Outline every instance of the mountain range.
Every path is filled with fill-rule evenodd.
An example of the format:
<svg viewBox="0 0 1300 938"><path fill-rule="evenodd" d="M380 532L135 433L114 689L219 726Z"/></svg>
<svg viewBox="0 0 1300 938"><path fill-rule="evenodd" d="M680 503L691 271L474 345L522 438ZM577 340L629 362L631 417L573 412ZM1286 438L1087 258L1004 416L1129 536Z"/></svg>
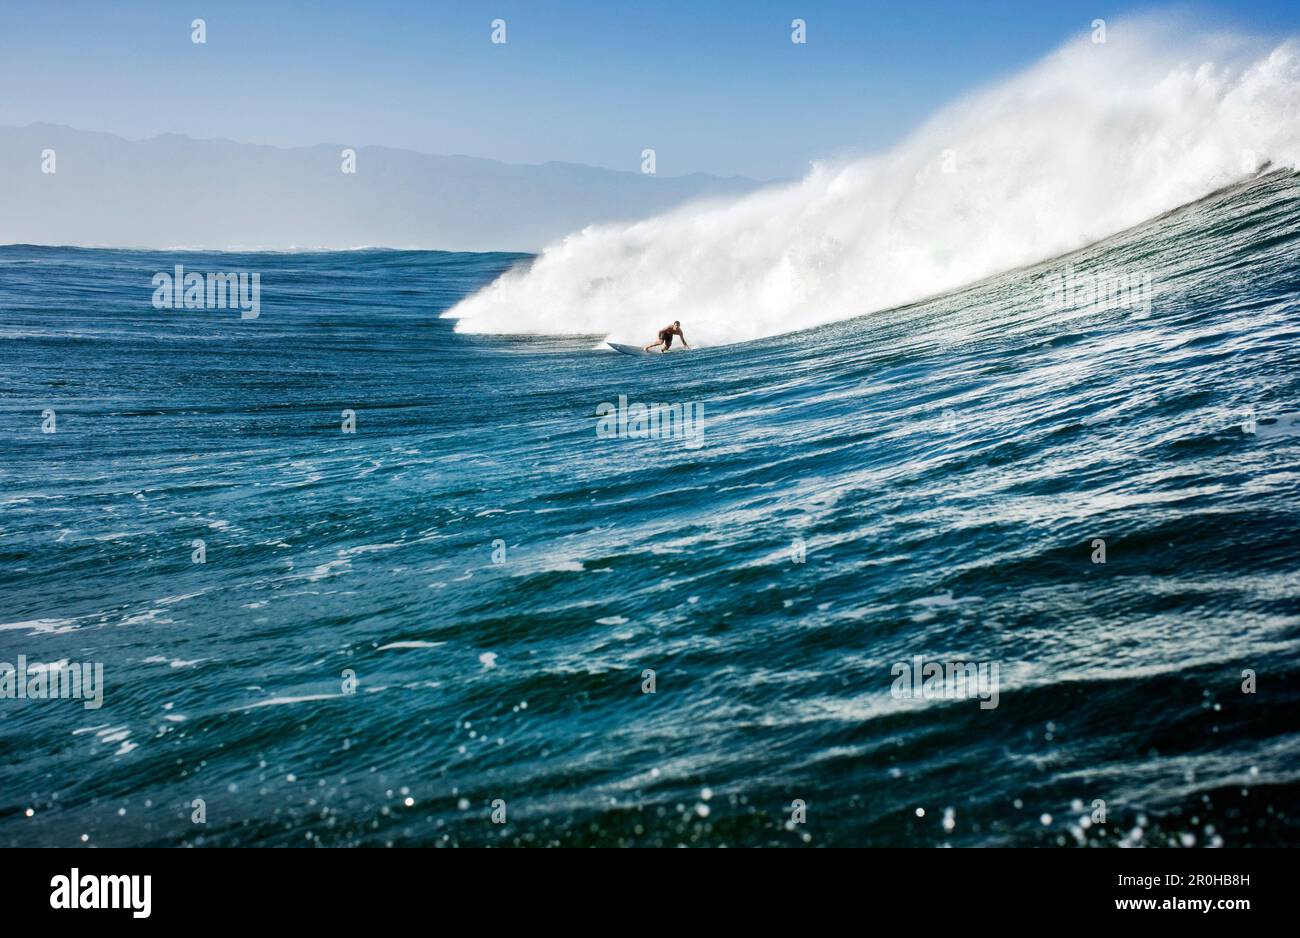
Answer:
<svg viewBox="0 0 1300 938"><path fill-rule="evenodd" d="M345 172L345 143L285 148L166 134L139 141L49 123L0 128L0 242L110 247L279 250L378 247L457 250L536 251L549 242L591 224L645 217L690 201L746 193L764 184L750 178L703 175L663 176L558 162L524 166L475 157L438 155L379 146L353 147L355 172Z"/></svg>

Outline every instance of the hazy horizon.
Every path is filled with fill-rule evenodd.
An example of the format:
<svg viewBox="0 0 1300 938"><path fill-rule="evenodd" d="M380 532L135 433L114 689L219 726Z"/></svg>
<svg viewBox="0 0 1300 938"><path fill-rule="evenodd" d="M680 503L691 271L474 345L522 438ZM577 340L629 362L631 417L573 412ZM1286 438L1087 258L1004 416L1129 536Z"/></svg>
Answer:
<svg viewBox="0 0 1300 938"><path fill-rule="evenodd" d="M115 134L42 123L0 129L0 243L155 249L232 250L345 250L363 247L464 251L538 252L547 244L590 225L652 216L691 201L749 193L763 184L743 177L681 176L636 173L570 163L516 164L470 156L434 154L382 146L343 147L328 143L288 148L169 133L134 141Z"/></svg>
<svg viewBox="0 0 1300 938"><path fill-rule="evenodd" d="M517 162L467 153L436 151L369 142L356 144L325 140L309 143L285 145L219 135L215 136L203 136L172 131L164 131L143 136L133 136L50 121L32 121L25 124L0 124L0 131L45 128L112 137L128 143L145 143L169 137L177 137L197 143L223 143L285 151L348 147L358 150L389 150L419 155L478 161L516 167L542 167L550 165L574 166L611 173L632 174L633 170L605 167L579 161L563 160L547 160L539 162ZM702 176L723 180L737 180L758 185L780 184L793 180L789 177L761 179L741 174L719 174L700 171L671 173L655 173L662 178L682 178Z"/></svg>

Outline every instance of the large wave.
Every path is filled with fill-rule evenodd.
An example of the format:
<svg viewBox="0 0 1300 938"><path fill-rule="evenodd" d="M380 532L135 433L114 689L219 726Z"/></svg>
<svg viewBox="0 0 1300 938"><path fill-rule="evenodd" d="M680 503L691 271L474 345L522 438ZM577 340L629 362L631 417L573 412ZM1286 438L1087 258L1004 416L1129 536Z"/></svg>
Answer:
<svg viewBox="0 0 1300 938"><path fill-rule="evenodd" d="M511 334L604 334L616 341L647 341L664 322L679 318L690 340L715 344L759 338L835 321L941 294L997 273L1069 252L1211 193L1268 165L1296 167L1300 148L1300 45L1221 36L1188 37L1169 21L1113 23L1103 44L1083 37L1006 82L956 101L889 152L840 165L816 164L804 179L732 200L695 204L640 222L589 227L547 247L531 264L511 271L444 314L458 319L457 331Z"/></svg>

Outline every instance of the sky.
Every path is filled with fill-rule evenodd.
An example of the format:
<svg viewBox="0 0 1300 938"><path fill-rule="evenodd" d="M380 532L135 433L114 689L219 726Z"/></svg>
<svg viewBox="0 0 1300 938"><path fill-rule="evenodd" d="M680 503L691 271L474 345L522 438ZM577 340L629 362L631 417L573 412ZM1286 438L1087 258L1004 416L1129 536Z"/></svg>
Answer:
<svg viewBox="0 0 1300 938"><path fill-rule="evenodd" d="M0 125L61 124L138 139L169 132L286 147L318 144L381 145L526 163L563 161L637 171L645 148L654 148L658 174L708 173L778 180L803 175L810 160L852 156L885 148L953 97L1018 71L1105 18L1110 28L1126 14L1168 8L1098 0L915 0L888 3L811 0L497 0L324 2L79 2L75 0L0 0ZM1295 0L1213 0L1188 7L1197 21L1268 35L1300 34L1300 3ZM191 19L206 20L207 43L191 42ZM791 20L805 20L807 43L791 43ZM506 20L506 43L491 42L492 20Z"/></svg>

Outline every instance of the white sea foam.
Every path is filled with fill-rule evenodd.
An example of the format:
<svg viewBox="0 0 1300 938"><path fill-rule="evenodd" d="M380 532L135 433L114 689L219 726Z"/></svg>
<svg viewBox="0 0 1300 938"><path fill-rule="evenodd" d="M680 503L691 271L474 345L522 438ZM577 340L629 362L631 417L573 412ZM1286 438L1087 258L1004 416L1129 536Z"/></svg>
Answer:
<svg viewBox="0 0 1300 938"><path fill-rule="evenodd" d="M31 634L46 633L54 633L67 631L74 627L75 621L71 619L47 618L7 623L0 623L0 631L13 630L28 630Z"/></svg>
<svg viewBox="0 0 1300 938"><path fill-rule="evenodd" d="M547 247L529 268L517 268L447 312L459 331L510 334L605 334L614 341L649 341L665 322L679 318L690 341L711 344L748 340L836 321L950 291L996 273L1066 253L1211 193L1249 175L1266 162L1295 167L1300 148L1300 46L1293 39L1279 45L1226 36L1191 36L1170 20L1112 21L1105 45L1081 38L1006 82L958 100L890 151L845 164L816 164L805 179L731 200L692 205L640 222L589 227Z"/></svg>
<svg viewBox="0 0 1300 938"><path fill-rule="evenodd" d="M316 694L281 696L259 701L236 708L234 709L239 711L257 709L267 707L293 705L306 702L312 702L333 699L343 695L330 693L332 694Z"/></svg>

